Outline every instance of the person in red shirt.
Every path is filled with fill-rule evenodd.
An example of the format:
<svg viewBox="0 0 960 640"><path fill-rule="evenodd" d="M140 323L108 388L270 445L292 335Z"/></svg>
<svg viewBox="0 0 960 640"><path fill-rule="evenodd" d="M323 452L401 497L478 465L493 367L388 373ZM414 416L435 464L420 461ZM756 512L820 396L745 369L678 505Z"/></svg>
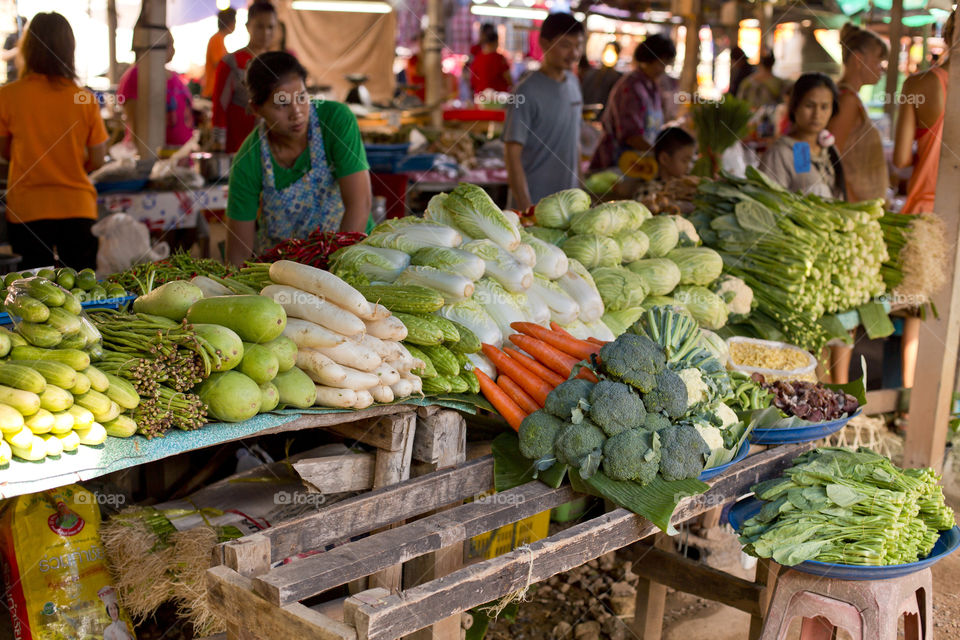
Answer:
<svg viewBox="0 0 960 640"><path fill-rule="evenodd" d="M274 42L278 23L276 10L270 2L258 1L249 6L246 26L249 36L249 41L246 47L223 57L217 68L213 94L213 106L212 121L214 132L214 149L235 153L256 125L257 117L248 108L249 97L244 82L245 69L252 59L270 49Z"/></svg>
<svg viewBox="0 0 960 640"><path fill-rule="evenodd" d="M495 29L485 30L481 29L480 51L474 55L473 60L469 68L471 84L474 94L481 93L489 88L499 92L509 92L512 84L509 61L498 51L498 36Z"/></svg>

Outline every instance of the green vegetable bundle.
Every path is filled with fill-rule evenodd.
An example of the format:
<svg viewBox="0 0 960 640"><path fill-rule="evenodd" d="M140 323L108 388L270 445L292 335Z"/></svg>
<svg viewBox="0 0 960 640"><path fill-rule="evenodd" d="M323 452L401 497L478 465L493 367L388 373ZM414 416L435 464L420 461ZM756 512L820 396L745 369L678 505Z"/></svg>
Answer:
<svg viewBox="0 0 960 640"><path fill-rule="evenodd" d="M947 261L944 222L935 214L902 214L886 211L879 220L889 255L888 260L882 265L882 274L888 290L893 293L895 302L919 306L924 304L945 284L946 274L943 266Z"/></svg>
<svg viewBox="0 0 960 640"><path fill-rule="evenodd" d="M700 176L715 176L720 168L720 158L725 150L737 142L746 135L748 124L752 115L749 103L732 96L728 96L719 101L700 101L692 108L692 118L699 145L700 157L694 167L693 174Z"/></svg>
<svg viewBox="0 0 960 640"><path fill-rule="evenodd" d="M945 504L938 477L932 469L899 469L885 457L863 448L853 451L837 448L816 449L799 457L783 477L762 482L751 489L765 503L759 514L744 523L740 539L747 553L789 566L809 560L851 565L890 565L914 562L930 553L941 532L954 526L954 514Z"/></svg>
<svg viewBox="0 0 960 640"><path fill-rule="evenodd" d="M698 188L697 209L692 219L704 243L718 251L723 259L725 272L740 278L752 289L756 308L746 320L759 337L786 340L817 353L829 338L827 331L816 321L824 315L856 308L886 291L881 269L888 256L879 219L883 214L880 200L851 204L787 192L756 170L748 167L746 180L726 175L719 181L703 181Z"/></svg>

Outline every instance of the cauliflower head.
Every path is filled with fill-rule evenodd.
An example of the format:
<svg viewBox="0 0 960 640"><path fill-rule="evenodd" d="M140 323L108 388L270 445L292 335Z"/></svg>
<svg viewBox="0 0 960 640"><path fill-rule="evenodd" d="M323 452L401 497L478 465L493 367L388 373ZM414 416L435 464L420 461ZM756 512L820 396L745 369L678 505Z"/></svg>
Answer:
<svg viewBox="0 0 960 640"><path fill-rule="evenodd" d="M714 293L718 295L725 303L728 310L730 322L737 322L745 318L750 312L753 306L754 294L752 289L740 278L730 275L722 275L714 284L712 288Z"/></svg>
<svg viewBox="0 0 960 640"><path fill-rule="evenodd" d="M710 391L708 384L703 379L701 371L697 368L687 368L679 371L678 375L685 384L687 392L687 409L708 400Z"/></svg>

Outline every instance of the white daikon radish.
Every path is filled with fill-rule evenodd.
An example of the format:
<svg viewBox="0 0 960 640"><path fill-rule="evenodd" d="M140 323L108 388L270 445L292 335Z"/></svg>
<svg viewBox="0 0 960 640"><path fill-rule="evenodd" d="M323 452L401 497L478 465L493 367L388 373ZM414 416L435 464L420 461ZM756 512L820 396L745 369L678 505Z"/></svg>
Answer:
<svg viewBox="0 0 960 640"><path fill-rule="evenodd" d="M418 358L414 358L401 342L400 347L403 352L404 356L402 359L405 362L409 361L410 366L410 370L417 369L421 369L426 367L426 365L422 360Z"/></svg>
<svg viewBox="0 0 960 640"><path fill-rule="evenodd" d="M337 363L363 371L372 371L381 365L383 360L375 351L363 345L349 341L336 346L316 349Z"/></svg>
<svg viewBox="0 0 960 640"><path fill-rule="evenodd" d="M402 375L409 372L414 368L415 364L413 360L392 360L387 362L387 364L396 370Z"/></svg>
<svg viewBox="0 0 960 640"><path fill-rule="evenodd" d="M366 331L367 334L383 340L401 341L407 337L408 331L405 325L397 318L391 315L382 319L373 321L365 321Z"/></svg>
<svg viewBox="0 0 960 640"><path fill-rule="evenodd" d="M413 374L409 374L402 377L401 380L410 382L412 386L411 395L417 394L421 395L423 394L422 387L422 380L420 377Z"/></svg>
<svg viewBox="0 0 960 640"><path fill-rule="evenodd" d="M289 317L299 318L313 322L345 336L352 336L362 334L365 330L365 325L359 317L329 301L324 300L313 294L287 285L270 285L261 290L261 295L272 299L283 307Z"/></svg>
<svg viewBox="0 0 960 640"><path fill-rule="evenodd" d="M370 303L373 310L372 317L365 319L371 321L376 321L385 319L391 316L390 310L383 306L377 303Z"/></svg>
<svg viewBox="0 0 960 640"><path fill-rule="evenodd" d="M203 293L204 298L230 295L234 294L228 288L216 281L206 276L198 275L191 279L191 283L198 287Z"/></svg>
<svg viewBox="0 0 960 640"><path fill-rule="evenodd" d="M357 391L362 390L367 390L382 383L379 376L371 372L360 371L347 366L341 366L346 374L345 379L336 386Z"/></svg>
<svg viewBox="0 0 960 640"><path fill-rule="evenodd" d="M315 382L325 386L336 387L345 381L347 374L343 368L325 355L315 350L306 348L299 348L296 358L296 366L305 372Z"/></svg>
<svg viewBox="0 0 960 640"><path fill-rule="evenodd" d="M395 395L390 386L383 385L379 385L369 390L374 400L378 403L389 403L394 401Z"/></svg>
<svg viewBox="0 0 960 640"><path fill-rule="evenodd" d="M353 405L353 409L364 409L370 406L374 403L374 399L370 391L365 390L356 392L356 399Z"/></svg>
<svg viewBox="0 0 960 640"><path fill-rule="evenodd" d="M334 388L320 385L316 385L316 405L337 408L352 408L356 401L356 392L350 389Z"/></svg>
<svg viewBox="0 0 960 640"><path fill-rule="evenodd" d="M413 383L408 379L402 378L396 383L390 386L395 398L396 399L408 397L413 394Z"/></svg>
<svg viewBox="0 0 960 640"><path fill-rule="evenodd" d="M308 320L288 316L283 335L289 338L300 348L320 348L336 346L347 341L347 337Z"/></svg>
<svg viewBox="0 0 960 640"><path fill-rule="evenodd" d="M323 298L364 319L373 319L374 310L360 292L332 273L317 268L286 260L281 260L271 264L269 272L271 281L281 284L289 285L314 294Z"/></svg>
<svg viewBox="0 0 960 640"><path fill-rule="evenodd" d="M393 341L385 341L366 334L361 336L355 336L350 339L351 342L368 348L374 351L380 356L382 360L390 360L404 357L404 352L399 348L399 342Z"/></svg>
<svg viewBox="0 0 960 640"><path fill-rule="evenodd" d="M379 376L380 384L387 385L391 385L399 381L401 376L399 372L388 364L385 363L372 372L378 376Z"/></svg>

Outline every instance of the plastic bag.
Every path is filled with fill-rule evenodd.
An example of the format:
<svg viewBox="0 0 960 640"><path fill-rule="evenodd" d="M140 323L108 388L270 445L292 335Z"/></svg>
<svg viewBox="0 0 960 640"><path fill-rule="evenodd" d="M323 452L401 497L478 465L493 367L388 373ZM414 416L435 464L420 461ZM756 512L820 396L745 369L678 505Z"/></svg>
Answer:
<svg viewBox="0 0 960 640"><path fill-rule="evenodd" d="M4 578L7 605L10 609L14 639L58 639L103 638L107 640L135 640L130 619L119 603L105 559L99 536L100 514L97 498L77 484L56 489L20 496L6 502L0 517L0 547L4 560Z"/></svg>
<svg viewBox="0 0 960 640"><path fill-rule="evenodd" d="M87 350L94 354L102 349L102 336L83 311L81 304L72 293L46 278L35 276L16 280L8 287L4 305L17 333L33 346L44 348L66 348Z"/></svg>
<svg viewBox="0 0 960 640"><path fill-rule="evenodd" d="M169 244L162 241L151 247L149 228L125 213L115 213L97 222L92 228L93 235L99 238L99 247L97 257L97 275L101 277L124 271L136 264L160 260L169 256L170 252Z"/></svg>

